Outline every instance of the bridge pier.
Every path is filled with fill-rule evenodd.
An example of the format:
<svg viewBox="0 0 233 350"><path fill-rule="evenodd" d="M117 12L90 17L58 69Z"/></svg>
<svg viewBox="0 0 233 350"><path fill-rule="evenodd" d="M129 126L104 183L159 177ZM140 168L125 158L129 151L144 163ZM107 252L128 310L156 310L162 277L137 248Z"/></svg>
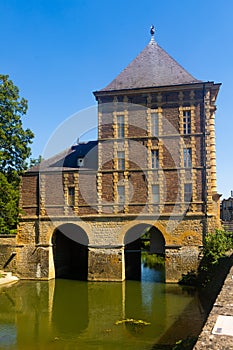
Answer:
<svg viewBox="0 0 233 350"><path fill-rule="evenodd" d="M167 246L165 252L166 250L166 282L177 283L181 279L182 275L187 273L193 270L195 271L198 269L200 253L200 248L197 246Z"/></svg>
<svg viewBox="0 0 233 350"><path fill-rule="evenodd" d="M12 251L16 251L15 262L15 272L19 278L28 279L50 279L60 277L58 273L63 266L69 266L69 273L86 280L91 281L121 281L130 278L126 271L137 272L140 268L140 257L133 262L127 258L127 250L140 250L142 245L129 247L134 242L138 241L144 232L150 232L152 252L164 254L166 259L165 268L166 282L178 282L184 273L198 269L203 236L203 232L207 226L200 218L190 216L180 221L170 219L169 224L173 226L173 231L166 230L168 221L162 218L154 223L149 217L142 220L133 220L129 218L115 218L108 221L104 218L97 221L95 217L80 221L76 219L51 221L45 217L36 224L35 218L21 220L15 246L12 245ZM0 254L0 262L3 266L7 258L1 260ZM85 269L86 274L82 273Z"/></svg>
<svg viewBox="0 0 233 350"><path fill-rule="evenodd" d="M122 281L125 279L124 258L124 247L109 247L105 248L99 247L89 247L88 254L88 281Z"/></svg>

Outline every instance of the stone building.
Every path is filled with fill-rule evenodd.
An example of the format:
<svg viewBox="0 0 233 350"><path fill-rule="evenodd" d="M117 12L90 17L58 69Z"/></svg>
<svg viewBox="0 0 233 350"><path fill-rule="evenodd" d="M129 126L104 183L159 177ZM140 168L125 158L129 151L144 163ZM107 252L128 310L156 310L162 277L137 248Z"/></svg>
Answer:
<svg viewBox="0 0 233 350"><path fill-rule="evenodd" d="M224 199L221 201L220 210L221 215L220 216L223 221L233 221L233 191L231 191L231 195L228 199Z"/></svg>
<svg viewBox="0 0 233 350"><path fill-rule="evenodd" d="M194 78L159 46L152 35L151 41L139 55L106 87L94 93L98 106L98 140L79 144L29 170L22 178L21 195L21 206L23 210L18 232L15 250L16 268L18 275L24 278L49 279L71 273L73 277L90 280L119 281L129 278L133 272L140 268L133 254L138 251L138 242L142 234L148 233L151 241L151 253L165 254L166 260L166 281L177 281L182 274L197 267L204 235L219 226L219 197L216 186L215 121L216 100L220 85L211 81L205 82Z"/></svg>

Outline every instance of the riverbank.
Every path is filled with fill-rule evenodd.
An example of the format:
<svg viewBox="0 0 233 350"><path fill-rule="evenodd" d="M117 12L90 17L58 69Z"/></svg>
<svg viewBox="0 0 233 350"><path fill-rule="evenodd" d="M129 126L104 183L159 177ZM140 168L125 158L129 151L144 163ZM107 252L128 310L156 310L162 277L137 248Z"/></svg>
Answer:
<svg viewBox="0 0 233 350"><path fill-rule="evenodd" d="M209 349L213 350L217 349L226 350L233 350L233 261L232 263L233 258L232 255L229 259L231 265L230 270L225 280L221 290L216 299L210 312L206 322L199 336L196 344L192 350L198 350ZM224 318L218 316L227 316L227 318L223 317ZM217 320L220 325L218 327ZM218 279L218 276L215 278ZM228 334L232 333L232 335ZM228 335L224 334L227 333Z"/></svg>
<svg viewBox="0 0 233 350"><path fill-rule="evenodd" d="M7 284L13 283L18 281L19 280L18 277L14 276L13 276L11 272L8 272L0 271L0 286Z"/></svg>

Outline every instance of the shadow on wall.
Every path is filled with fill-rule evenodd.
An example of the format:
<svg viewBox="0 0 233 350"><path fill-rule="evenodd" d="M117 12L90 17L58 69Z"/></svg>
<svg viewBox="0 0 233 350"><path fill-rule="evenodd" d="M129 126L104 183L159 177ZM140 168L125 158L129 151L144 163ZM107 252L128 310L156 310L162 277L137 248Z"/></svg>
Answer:
<svg viewBox="0 0 233 350"><path fill-rule="evenodd" d="M87 280L88 268L88 237L84 230L78 226L73 224L65 224L58 227L55 231L52 238L53 249L53 253L55 272L55 278L63 278L81 280Z"/></svg>

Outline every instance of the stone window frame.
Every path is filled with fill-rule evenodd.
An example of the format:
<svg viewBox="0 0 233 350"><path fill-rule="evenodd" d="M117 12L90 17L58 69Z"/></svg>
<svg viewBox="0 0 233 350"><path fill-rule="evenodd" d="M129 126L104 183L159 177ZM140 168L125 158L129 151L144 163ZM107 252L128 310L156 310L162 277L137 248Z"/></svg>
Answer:
<svg viewBox="0 0 233 350"><path fill-rule="evenodd" d="M150 107L148 107L147 112L147 128L148 136L151 137L156 137L158 138L161 133L162 127L162 109L163 108L159 107L155 109L151 109ZM153 119L153 115L156 115L157 117L157 122L154 124ZM153 127L154 129L156 124L156 132L153 132Z"/></svg>
<svg viewBox="0 0 233 350"><path fill-rule="evenodd" d="M67 188L67 193L66 200L67 206L72 207L76 206L75 205L75 186L73 185L69 185Z"/></svg>
<svg viewBox="0 0 233 350"><path fill-rule="evenodd" d="M127 111L115 112L117 111L113 112L113 122L114 134L114 138L119 139L124 139L128 134L127 122L128 118L128 113ZM121 119L121 121L118 120Z"/></svg>
<svg viewBox="0 0 233 350"><path fill-rule="evenodd" d="M185 135L190 135L191 133L191 110L186 110L184 111L183 112L183 121L182 119L183 133Z"/></svg>
<svg viewBox="0 0 233 350"><path fill-rule="evenodd" d="M156 148L152 148L151 151L151 169L158 169L159 167L159 149L158 147ZM155 153L154 155L152 154Z"/></svg>
<svg viewBox="0 0 233 350"><path fill-rule="evenodd" d="M180 128L180 134L183 135L188 136L194 133L195 131L195 106L188 106L184 107L179 107L179 115L180 125L179 130ZM185 118L188 117L191 119L188 121L184 121L184 117ZM188 111L189 115L190 116L185 116L185 115ZM185 128L184 126L185 124Z"/></svg>
<svg viewBox="0 0 233 350"><path fill-rule="evenodd" d="M188 146L189 147L184 147L183 150L183 167L186 168L192 168L192 147Z"/></svg>

